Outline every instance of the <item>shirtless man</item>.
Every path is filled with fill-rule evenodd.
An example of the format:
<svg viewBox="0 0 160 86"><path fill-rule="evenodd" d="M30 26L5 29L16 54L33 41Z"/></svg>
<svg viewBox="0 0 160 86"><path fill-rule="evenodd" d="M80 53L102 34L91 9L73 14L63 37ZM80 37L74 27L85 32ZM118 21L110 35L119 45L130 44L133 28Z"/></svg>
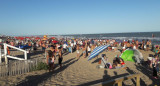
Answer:
<svg viewBox="0 0 160 86"><path fill-rule="evenodd" d="M42 46L42 51L45 51L46 47L45 43L43 43Z"/></svg>

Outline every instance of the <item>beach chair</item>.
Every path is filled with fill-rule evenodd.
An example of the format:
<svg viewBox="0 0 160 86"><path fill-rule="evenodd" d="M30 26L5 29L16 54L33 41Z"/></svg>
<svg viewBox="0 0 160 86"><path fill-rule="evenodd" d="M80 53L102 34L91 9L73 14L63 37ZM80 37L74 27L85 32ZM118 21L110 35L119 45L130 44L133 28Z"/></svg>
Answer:
<svg viewBox="0 0 160 86"><path fill-rule="evenodd" d="M104 56L105 56L107 55L103 54L102 53L101 62L100 68L107 68L107 69L111 67L111 63L107 62L104 58Z"/></svg>

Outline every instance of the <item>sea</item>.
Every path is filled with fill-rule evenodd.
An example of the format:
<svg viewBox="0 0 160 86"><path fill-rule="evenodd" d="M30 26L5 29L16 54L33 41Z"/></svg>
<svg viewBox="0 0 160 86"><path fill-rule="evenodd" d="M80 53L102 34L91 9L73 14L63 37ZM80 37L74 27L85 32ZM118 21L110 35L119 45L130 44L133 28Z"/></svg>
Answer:
<svg viewBox="0 0 160 86"><path fill-rule="evenodd" d="M141 42L143 40L147 41L145 40L151 40L152 42L152 44L156 44L160 45L160 31L158 32L133 32L119 33L107 33L93 34L78 34L66 35L62 35L66 37L78 38L87 39L85 38L90 39L115 39L120 42L124 40L134 40L132 39L137 40Z"/></svg>

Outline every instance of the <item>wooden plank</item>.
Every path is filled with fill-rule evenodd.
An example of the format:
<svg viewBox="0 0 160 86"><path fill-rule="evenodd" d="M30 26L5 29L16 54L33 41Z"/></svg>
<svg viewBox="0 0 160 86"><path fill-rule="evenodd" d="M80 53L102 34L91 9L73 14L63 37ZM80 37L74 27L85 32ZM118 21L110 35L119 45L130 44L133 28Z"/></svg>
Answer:
<svg viewBox="0 0 160 86"><path fill-rule="evenodd" d="M17 62L14 62L15 66L14 64L14 75L18 74L17 73Z"/></svg>
<svg viewBox="0 0 160 86"><path fill-rule="evenodd" d="M136 77L137 77L137 86L140 86L140 75L138 74L132 74L134 75L130 75L123 77L119 78L107 81L102 83L96 84L94 85L105 86L111 86L115 84L118 84L118 86L122 86L122 82L125 80L132 79ZM138 84L138 82L139 82L139 83Z"/></svg>
<svg viewBox="0 0 160 86"><path fill-rule="evenodd" d="M140 75L136 77L136 86L140 86Z"/></svg>
<svg viewBox="0 0 160 86"><path fill-rule="evenodd" d="M29 72L31 72L31 61L28 62L29 66Z"/></svg>
<svg viewBox="0 0 160 86"><path fill-rule="evenodd" d="M23 62L22 70L23 70L22 74L25 73L26 73L25 67L25 63Z"/></svg>
<svg viewBox="0 0 160 86"><path fill-rule="evenodd" d="M10 68L9 72L10 70L10 75L11 77L13 73L12 70L12 64L9 64L9 70Z"/></svg>
<svg viewBox="0 0 160 86"><path fill-rule="evenodd" d="M16 75L19 75L20 73L19 68L20 70L20 61L15 61L17 65L16 66L17 70L15 71L17 72Z"/></svg>
<svg viewBox="0 0 160 86"><path fill-rule="evenodd" d="M13 70L14 72L13 68L14 64L12 64L14 63L10 64L11 72L12 77L13 75Z"/></svg>
<svg viewBox="0 0 160 86"><path fill-rule="evenodd" d="M7 47L5 42L4 44L4 53L5 59L5 63L8 64L7 53Z"/></svg>
<svg viewBox="0 0 160 86"><path fill-rule="evenodd" d="M23 64L23 62L19 61L19 74L22 74L23 72L22 68Z"/></svg>
<svg viewBox="0 0 160 86"><path fill-rule="evenodd" d="M9 60L8 69L8 76L10 76L10 62Z"/></svg>
<svg viewBox="0 0 160 86"><path fill-rule="evenodd" d="M26 59L18 58L13 56L7 55L8 59L9 58L20 60L24 60Z"/></svg>
<svg viewBox="0 0 160 86"><path fill-rule="evenodd" d="M27 61L27 68L28 72L30 72L29 70L30 64L29 66L29 61Z"/></svg>
<svg viewBox="0 0 160 86"><path fill-rule="evenodd" d="M6 77L7 75L7 65L5 65L5 73L4 73Z"/></svg>
<svg viewBox="0 0 160 86"><path fill-rule="evenodd" d="M26 52L26 50L21 49L7 44L5 43L3 44L7 47L8 47L19 50L19 51Z"/></svg>
<svg viewBox="0 0 160 86"><path fill-rule="evenodd" d="M118 84L118 86L122 86L122 81L119 81Z"/></svg>

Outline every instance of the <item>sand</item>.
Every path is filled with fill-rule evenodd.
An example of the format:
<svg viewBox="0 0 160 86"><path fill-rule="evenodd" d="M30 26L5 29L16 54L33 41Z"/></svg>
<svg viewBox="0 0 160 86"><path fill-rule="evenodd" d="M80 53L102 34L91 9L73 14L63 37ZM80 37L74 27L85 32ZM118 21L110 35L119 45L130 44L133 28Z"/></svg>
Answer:
<svg viewBox="0 0 160 86"><path fill-rule="evenodd" d="M6 77L0 78L0 86L11 86L9 85L15 86L13 85L22 86L78 86L76 85L84 86L93 85L105 81L117 78L128 75L132 74L139 73L141 78L141 86L151 86L155 85L155 84L159 86L160 84L160 79L153 79L152 74L152 70L151 70L145 66L136 65L135 63L126 61L126 67L127 65L128 69L100 69L96 67L99 65L98 62L97 57L89 61L86 61L89 59L81 57L80 59L76 58L76 52L75 52L67 55L63 56L63 68L61 69L59 68L58 63L58 59L55 61L56 67L54 72L49 72L45 70L38 71L34 71L29 73L19 75L10 77ZM113 63L113 59L118 53L119 55L121 54L118 50L117 52L111 51L103 51L99 56L99 58L101 54L106 54L109 60L108 62L109 62ZM123 82L123 85L130 86L135 86L135 81L133 80L128 80ZM149 51L141 51L146 61L149 54L153 54L153 52ZM43 56L42 54L38 54L37 56Z"/></svg>

